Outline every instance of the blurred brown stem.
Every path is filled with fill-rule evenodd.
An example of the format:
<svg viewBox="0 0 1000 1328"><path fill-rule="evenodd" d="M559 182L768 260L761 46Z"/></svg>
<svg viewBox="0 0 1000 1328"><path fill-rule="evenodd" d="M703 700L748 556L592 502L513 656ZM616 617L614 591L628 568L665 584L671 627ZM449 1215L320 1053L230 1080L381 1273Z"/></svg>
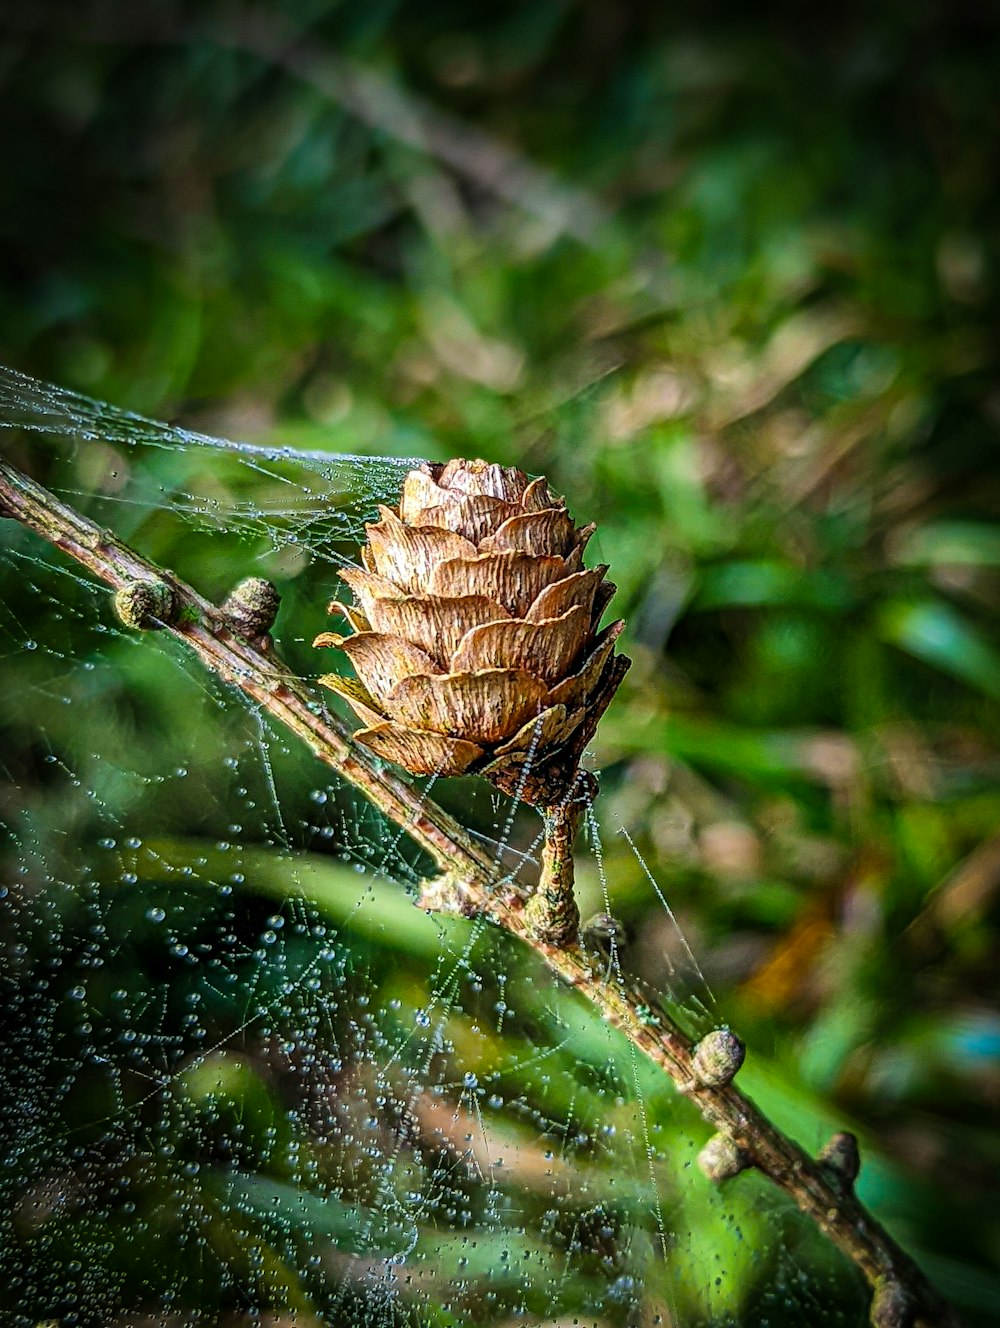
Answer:
<svg viewBox="0 0 1000 1328"><path fill-rule="evenodd" d="M432 857L443 875L424 893L423 905L485 916L533 948L556 974L591 1001L602 1017L669 1075L680 1092L691 1098L705 1120L763 1175L776 1185L853 1261L873 1289L872 1321L881 1328L919 1325L960 1328L960 1317L855 1196L851 1182L826 1162L816 1161L781 1131L731 1081L710 1083L690 1038L661 1010L651 1010L637 983L587 954L575 941L561 946L538 939L520 893L504 885L497 867L477 842L453 819L409 783L352 742L349 731L267 647L242 640L225 614L176 577L151 563L0 458L0 514L18 520L118 592L138 583L169 588L170 619L155 622L185 642L216 675L241 691L303 741L319 759L355 786ZM553 848L566 870L565 833Z"/></svg>

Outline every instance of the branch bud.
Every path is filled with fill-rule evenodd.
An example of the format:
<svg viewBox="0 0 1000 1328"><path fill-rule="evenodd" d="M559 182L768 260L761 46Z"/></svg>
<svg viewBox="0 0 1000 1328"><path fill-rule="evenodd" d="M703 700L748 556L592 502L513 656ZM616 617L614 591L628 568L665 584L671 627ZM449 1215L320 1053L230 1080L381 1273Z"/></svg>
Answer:
<svg viewBox="0 0 1000 1328"><path fill-rule="evenodd" d="M177 606L174 591L164 582L156 580L143 581L138 580L129 583L115 592L113 599L114 611L123 625L135 630L160 630L176 622Z"/></svg>
<svg viewBox="0 0 1000 1328"><path fill-rule="evenodd" d="M729 1028L719 1028L708 1033L698 1043L693 1053L692 1068L696 1086L704 1088L724 1087L732 1081L744 1062L746 1049L744 1044Z"/></svg>
<svg viewBox="0 0 1000 1328"><path fill-rule="evenodd" d="M255 640L266 635L274 625L280 601L280 595L272 583L261 577L249 577L240 582L231 592L221 606L221 610L233 632L247 640Z"/></svg>
<svg viewBox="0 0 1000 1328"><path fill-rule="evenodd" d="M581 936L586 948L605 955L609 954L613 949L620 952L628 943L628 932L624 923L609 913L601 912L591 916L581 929Z"/></svg>
<svg viewBox="0 0 1000 1328"><path fill-rule="evenodd" d="M830 1171L848 1187L852 1187L860 1171L860 1155L856 1136L849 1132L839 1132L834 1134L818 1153L818 1161Z"/></svg>
<svg viewBox="0 0 1000 1328"><path fill-rule="evenodd" d="M727 1136L717 1132L707 1142L698 1154L698 1165L708 1179L717 1183L731 1178L750 1167L752 1163L749 1155Z"/></svg>

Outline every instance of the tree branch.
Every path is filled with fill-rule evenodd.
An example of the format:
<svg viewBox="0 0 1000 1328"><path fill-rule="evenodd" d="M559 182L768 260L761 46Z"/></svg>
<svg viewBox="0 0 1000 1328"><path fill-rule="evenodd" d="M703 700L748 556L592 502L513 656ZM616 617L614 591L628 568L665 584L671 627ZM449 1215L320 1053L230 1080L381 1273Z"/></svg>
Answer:
<svg viewBox="0 0 1000 1328"><path fill-rule="evenodd" d="M717 1030L695 1045L665 1011L652 1011L639 985L575 943L563 949L540 939L522 895L498 874L498 867L458 822L351 740L350 732L272 652L265 638L245 639L237 629L245 625L202 598L194 589L145 559L0 458L0 515L15 519L85 567L115 591L137 626L164 628L183 640L216 675L245 693L310 747L319 759L361 791L433 858L442 874L426 888L421 905L487 917L531 947L558 976L593 1003L600 1015L670 1076L679 1091L690 1098L718 1134L703 1154L704 1169L719 1180L752 1166L782 1190L859 1269L873 1289L871 1319L878 1328L960 1328L960 1317L853 1194L856 1158L844 1135L836 1135L817 1161L772 1124L732 1082L744 1056L741 1042L727 1030ZM563 826L549 875L564 876L568 824Z"/></svg>

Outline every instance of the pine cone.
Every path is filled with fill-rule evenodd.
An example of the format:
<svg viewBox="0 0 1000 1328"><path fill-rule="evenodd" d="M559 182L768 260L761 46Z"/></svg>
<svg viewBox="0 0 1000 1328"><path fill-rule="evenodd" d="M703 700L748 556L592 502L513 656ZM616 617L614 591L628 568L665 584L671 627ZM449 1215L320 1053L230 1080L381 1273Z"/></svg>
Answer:
<svg viewBox="0 0 1000 1328"><path fill-rule="evenodd" d="M551 496L546 480L482 461L455 460L412 470L405 480L399 514L380 506L380 521L368 525L362 567L340 571L357 600L354 607L335 602L329 608L349 620L355 635L322 633L313 644L341 648L349 657L358 679L329 674L319 681L346 698L365 726L353 735L374 752L416 774L482 774L505 791L535 805L554 807L571 789L584 748L630 663L613 650L623 622L596 629L615 587L603 580L608 567L582 568L583 552L594 526L576 528L562 501Z"/></svg>

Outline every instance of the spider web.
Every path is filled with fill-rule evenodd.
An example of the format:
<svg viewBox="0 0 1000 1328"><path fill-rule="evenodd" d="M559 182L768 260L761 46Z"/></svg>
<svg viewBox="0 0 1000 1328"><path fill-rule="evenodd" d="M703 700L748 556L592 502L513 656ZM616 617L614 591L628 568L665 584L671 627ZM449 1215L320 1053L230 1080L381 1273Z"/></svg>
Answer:
<svg viewBox="0 0 1000 1328"><path fill-rule="evenodd" d="M842 1303L842 1268L753 1176L718 1194L693 1165L708 1131L660 1074L519 946L484 923L421 913L410 898L430 866L397 828L320 766L244 696L205 672L168 633L129 634L114 622L105 588L9 520L0 524L4 592L0 606L0 853L3 1035L0 1307L15 1327L209 1323L698 1325L860 1322ZM411 459L340 456L221 439L156 422L0 369L0 419L19 458L63 498L156 560L168 549L177 573L217 600L246 574L272 576L284 595L275 635L278 652L306 678L321 671L309 643L324 624L324 607L378 502L394 502ZM433 793L489 846L505 873L531 881L539 839L538 817L472 780L433 782ZM659 991L695 1031L711 1025L711 996L678 927ZM628 827L603 824L600 801L588 814L580 886L598 910L615 910L602 844ZM652 900L669 914L668 897L640 857Z"/></svg>

